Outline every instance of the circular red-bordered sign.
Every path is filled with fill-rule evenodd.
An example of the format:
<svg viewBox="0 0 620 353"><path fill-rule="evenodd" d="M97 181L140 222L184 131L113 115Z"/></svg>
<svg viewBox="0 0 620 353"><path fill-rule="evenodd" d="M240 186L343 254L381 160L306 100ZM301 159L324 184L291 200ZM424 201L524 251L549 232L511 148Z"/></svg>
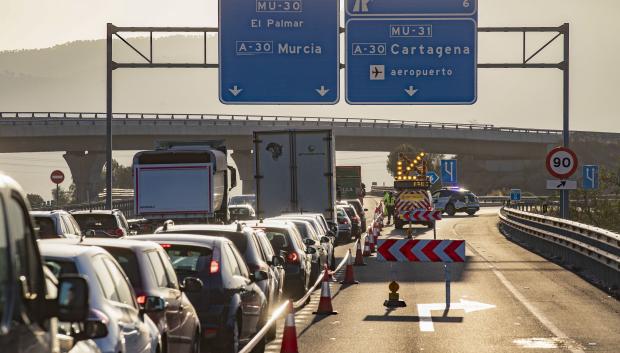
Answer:
<svg viewBox="0 0 620 353"><path fill-rule="evenodd" d="M546 168L551 175L559 179L566 179L573 175L577 169L578 165L578 160L576 154L571 149L564 147L555 147L547 154L546 161Z"/></svg>
<svg viewBox="0 0 620 353"><path fill-rule="evenodd" d="M51 174L50 177L51 181L56 184L60 184L64 181L65 177L64 173L62 171L58 170L54 170Z"/></svg>

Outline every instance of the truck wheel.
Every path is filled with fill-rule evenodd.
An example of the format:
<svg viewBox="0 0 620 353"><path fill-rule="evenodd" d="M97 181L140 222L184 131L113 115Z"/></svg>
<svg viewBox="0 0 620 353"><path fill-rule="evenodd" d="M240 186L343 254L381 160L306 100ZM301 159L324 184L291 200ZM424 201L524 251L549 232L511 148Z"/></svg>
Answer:
<svg viewBox="0 0 620 353"><path fill-rule="evenodd" d="M445 211L449 216L454 216L456 214L456 210L455 206L451 203L447 205Z"/></svg>
<svg viewBox="0 0 620 353"><path fill-rule="evenodd" d="M396 219L394 223L395 229L403 229L403 222L398 219Z"/></svg>

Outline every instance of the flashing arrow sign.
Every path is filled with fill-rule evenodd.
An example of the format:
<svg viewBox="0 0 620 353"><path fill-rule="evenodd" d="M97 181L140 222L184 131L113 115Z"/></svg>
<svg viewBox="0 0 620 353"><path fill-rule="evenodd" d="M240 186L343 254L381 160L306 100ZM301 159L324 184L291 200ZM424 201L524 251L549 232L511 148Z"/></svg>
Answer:
<svg viewBox="0 0 620 353"><path fill-rule="evenodd" d="M425 332L434 332L434 327L432 319L432 311L446 310L446 303L432 303L430 304L418 304L417 307L419 319L419 323L420 331ZM490 309L495 308L495 305L461 299L460 302L451 304L450 309L463 310L468 313Z"/></svg>

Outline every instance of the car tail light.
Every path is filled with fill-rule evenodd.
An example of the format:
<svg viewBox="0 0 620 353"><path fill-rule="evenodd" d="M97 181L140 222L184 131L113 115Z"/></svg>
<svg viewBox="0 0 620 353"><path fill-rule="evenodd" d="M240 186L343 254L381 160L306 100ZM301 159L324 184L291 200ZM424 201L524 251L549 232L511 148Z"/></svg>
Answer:
<svg viewBox="0 0 620 353"><path fill-rule="evenodd" d="M220 269L220 265L219 262L213 259L210 263L210 274L214 274L218 273Z"/></svg>
<svg viewBox="0 0 620 353"><path fill-rule="evenodd" d="M113 234L119 237L125 236L124 235L123 229L119 228L118 228L114 230Z"/></svg>
<svg viewBox="0 0 620 353"><path fill-rule="evenodd" d="M138 295L136 298L137 301L139 305L144 305L146 302L146 295Z"/></svg>
<svg viewBox="0 0 620 353"><path fill-rule="evenodd" d="M345 218L341 218L343 219L339 219L338 222L340 224L348 224L348 220Z"/></svg>
<svg viewBox="0 0 620 353"><path fill-rule="evenodd" d="M172 247L172 245L170 244L161 244L161 247L165 249L168 249Z"/></svg>
<svg viewBox="0 0 620 353"><path fill-rule="evenodd" d="M290 252L287 256L286 258L287 262L292 263L292 264L299 263L299 255L295 252Z"/></svg>
<svg viewBox="0 0 620 353"><path fill-rule="evenodd" d="M215 328L205 328L204 331L204 338L215 338L217 334L218 330Z"/></svg>

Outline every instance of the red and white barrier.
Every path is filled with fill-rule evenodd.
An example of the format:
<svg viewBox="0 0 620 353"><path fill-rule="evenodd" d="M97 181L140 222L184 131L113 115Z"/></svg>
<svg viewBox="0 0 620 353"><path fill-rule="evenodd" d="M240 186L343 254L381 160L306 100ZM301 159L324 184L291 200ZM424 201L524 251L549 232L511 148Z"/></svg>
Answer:
<svg viewBox="0 0 620 353"><path fill-rule="evenodd" d="M407 262L442 262L446 263L453 262L465 262L465 240L432 240L420 239L410 240L404 239L400 240L394 239L384 239L378 241L377 260L382 261Z"/></svg>

